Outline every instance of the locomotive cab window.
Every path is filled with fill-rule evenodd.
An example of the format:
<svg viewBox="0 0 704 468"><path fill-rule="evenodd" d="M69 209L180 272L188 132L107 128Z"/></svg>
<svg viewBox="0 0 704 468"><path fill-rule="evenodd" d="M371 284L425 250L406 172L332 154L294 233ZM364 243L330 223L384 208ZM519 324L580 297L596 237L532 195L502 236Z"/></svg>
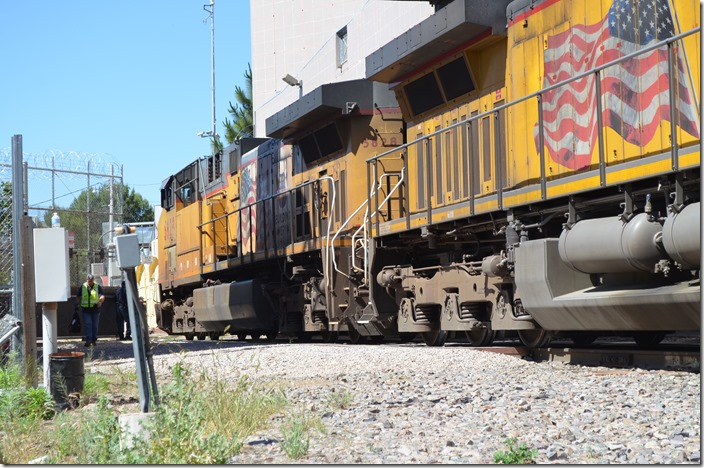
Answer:
<svg viewBox="0 0 704 468"><path fill-rule="evenodd" d="M475 86L466 63L463 56L438 68L437 73L443 90L448 101L455 99L474 90Z"/></svg>
<svg viewBox="0 0 704 468"><path fill-rule="evenodd" d="M463 55L451 61L407 84L403 88L404 94L414 116L420 115L446 103L476 90L476 85L464 56Z"/></svg>
<svg viewBox="0 0 704 468"><path fill-rule="evenodd" d="M444 103L440 89L433 73L430 73L408 84L403 88L414 115L418 115L430 110Z"/></svg>
<svg viewBox="0 0 704 468"><path fill-rule="evenodd" d="M325 126L313 133L304 137L298 141L298 146L304 161L308 164L329 156L343 149L343 144L336 123L334 122Z"/></svg>

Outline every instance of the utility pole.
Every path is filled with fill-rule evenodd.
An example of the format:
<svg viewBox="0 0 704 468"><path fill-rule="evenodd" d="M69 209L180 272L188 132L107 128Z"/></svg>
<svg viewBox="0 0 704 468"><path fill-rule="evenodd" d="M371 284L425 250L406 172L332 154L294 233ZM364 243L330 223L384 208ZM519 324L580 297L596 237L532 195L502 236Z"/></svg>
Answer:
<svg viewBox="0 0 704 468"><path fill-rule="evenodd" d="M214 0L210 0L210 3L203 6L204 10L210 14L206 20L210 19L211 23L211 82L212 104L212 128L210 137L214 139L217 137L216 130L216 116L215 93L215 64L214 41Z"/></svg>

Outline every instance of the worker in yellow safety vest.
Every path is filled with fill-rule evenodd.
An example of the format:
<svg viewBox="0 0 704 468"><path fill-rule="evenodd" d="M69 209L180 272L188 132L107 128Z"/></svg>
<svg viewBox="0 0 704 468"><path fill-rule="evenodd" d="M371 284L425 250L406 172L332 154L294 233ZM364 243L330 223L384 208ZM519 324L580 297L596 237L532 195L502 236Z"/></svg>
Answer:
<svg viewBox="0 0 704 468"><path fill-rule="evenodd" d="M82 311L83 320L85 331L85 347L90 347L95 346L97 339L97 335L99 320L100 309L105 299L103 289L101 285L95 284L93 275L88 274L85 282L78 291L78 298Z"/></svg>

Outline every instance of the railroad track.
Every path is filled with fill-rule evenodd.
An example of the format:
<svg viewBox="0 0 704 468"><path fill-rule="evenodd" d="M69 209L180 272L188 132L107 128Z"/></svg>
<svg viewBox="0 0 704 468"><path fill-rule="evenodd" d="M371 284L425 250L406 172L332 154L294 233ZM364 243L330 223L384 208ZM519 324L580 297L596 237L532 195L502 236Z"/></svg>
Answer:
<svg viewBox="0 0 704 468"><path fill-rule="evenodd" d="M696 372L700 372L701 362L701 353L699 347L691 346L673 346L663 345L655 349L638 349L630 345L597 345L587 348L565 347L553 347L534 349L529 349L522 346L501 346L474 348L487 352L506 354L541 362L556 362L574 365L597 366L620 369L666 370Z"/></svg>

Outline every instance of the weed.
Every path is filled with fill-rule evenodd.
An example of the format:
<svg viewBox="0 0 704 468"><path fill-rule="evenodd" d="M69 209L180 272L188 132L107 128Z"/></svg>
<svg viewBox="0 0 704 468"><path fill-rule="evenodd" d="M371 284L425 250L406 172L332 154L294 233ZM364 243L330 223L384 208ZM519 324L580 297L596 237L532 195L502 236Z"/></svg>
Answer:
<svg viewBox="0 0 704 468"><path fill-rule="evenodd" d="M309 445L309 438L306 421L304 415L297 415L287 419L282 429L283 437L282 448L289 458L294 459L299 459L308 453Z"/></svg>
<svg viewBox="0 0 704 468"><path fill-rule="evenodd" d="M348 408L354 399L353 394L346 390L340 391L336 391L334 387L327 397L327 403L330 408L335 409L344 409Z"/></svg>
<svg viewBox="0 0 704 468"><path fill-rule="evenodd" d="M120 449L119 409L113 406L110 395L104 393L124 385L134 385L126 382L135 376L127 372L86 375L84 402L98 401L73 411L61 412L48 421L43 421L41 389L22 393L21 375L13 370L2 367L1 382L10 388L0 390L0 420L13 422L0 433L0 459L7 464L25 463L41 456L47 455L46 463L58 464L222 464L239 452L246 437L266 424L271 416L281 411L287 403L282 391L278 389L264 389L254 385L243 375L234 385L206 374L194 375L190 369L180 363L173 367L171 380L160 385L161 403L154 410L153 416L145 422L141 433L134 437L132 447ZM25 414L19 412L17 408L25 408Z"/></svg>
<svg viewBox="0 0 704 468"><path fill-rule="evenodd" d="M508 451L498 451L494 453L493 461L497 464L530 464L534 463L534 458L537 454L537 450L533 449L528 449L524 442L517 446L517 438L509 438L504 441L508 446Z"/></svg>

